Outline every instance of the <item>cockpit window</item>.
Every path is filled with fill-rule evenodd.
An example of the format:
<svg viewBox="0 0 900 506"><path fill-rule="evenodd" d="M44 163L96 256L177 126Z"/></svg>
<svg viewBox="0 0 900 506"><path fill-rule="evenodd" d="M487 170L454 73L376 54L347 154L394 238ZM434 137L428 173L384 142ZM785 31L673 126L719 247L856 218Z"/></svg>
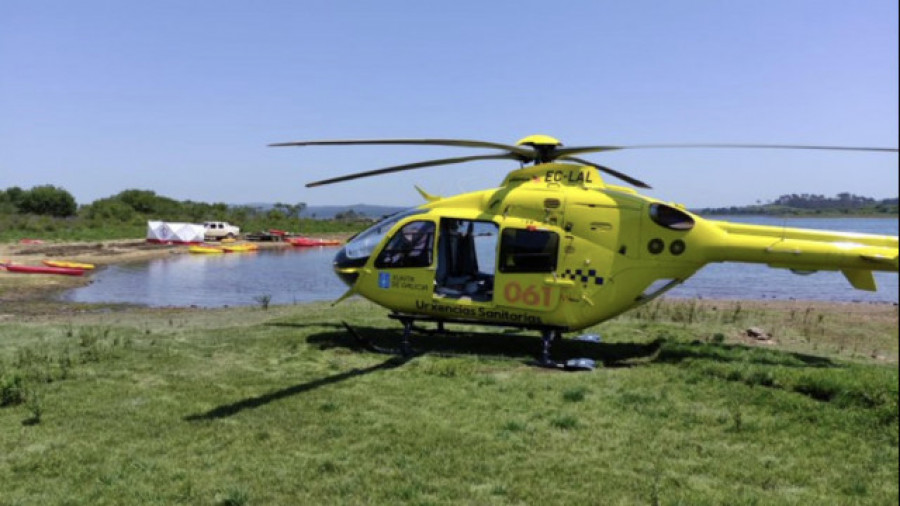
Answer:
<svg viewBox="0 0 900 506"><path fill-rule="evenodd" d="M429 267L432 263L435 225L433 221L413 221L404 225L389 241L376 259L375 267L383 268Z"/></svg>
<svg viewBox="0 0 900 506"><path fill-rule="evenodd" d="M395 214L388 217L352 238L344 247L344 252L349 259L355 259L366 258L370 256L376 247L395 224L406 217L426 212L426 210L416 208L412 208Z"/></svg>
<svg viewBox="0 0 900 506"><path fill-rule="evenodd" d="M695 223L694 219L688 214L678 209L664 204L655 203L650 205L649 210L651 219L660 226L670 229L684 231L692 229Z"/></svg>

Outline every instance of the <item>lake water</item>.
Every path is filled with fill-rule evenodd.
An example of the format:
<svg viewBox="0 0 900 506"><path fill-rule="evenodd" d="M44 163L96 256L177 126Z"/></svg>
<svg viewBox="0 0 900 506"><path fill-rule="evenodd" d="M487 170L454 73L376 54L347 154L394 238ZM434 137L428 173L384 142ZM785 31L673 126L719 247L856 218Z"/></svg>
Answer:
<svg viewBox="0 0 900 506"><path fill-rule="evenodd" d="M185 306L214 307L259 304L258 297L271 296L271 305L336 299L347 289L332 272L331 263L337 249L321 247L266 250L250 254L196 255L182 254L148 262L111 265L92 275L92 284L62 294L64 300L80 302L121 302L157 306ZM752 264L709 264L685 283L668 293L668 297L728 299L784 299L874 302L898 302L898 275L894 273L874 273L880 291L874 293L854 290L840 272L820 272L806 276L799 276L785 270ZM721 217L725 220L768 225L898 235L898 220L870 218L809 218Z"/></svg>
<svg viewBox="0 0 900 506"><path fill-rule="evenodd" d="M270 304L284 304L335 299L348 289L334 274L330 265L338 247L267 249L250 253L211 255L181 254L147 262L113 264L92 275L92 284L63 294L63 300L82 302L122 302L156 306L185 306L214 307L258 304L258 297L271 296Z"/></svg>

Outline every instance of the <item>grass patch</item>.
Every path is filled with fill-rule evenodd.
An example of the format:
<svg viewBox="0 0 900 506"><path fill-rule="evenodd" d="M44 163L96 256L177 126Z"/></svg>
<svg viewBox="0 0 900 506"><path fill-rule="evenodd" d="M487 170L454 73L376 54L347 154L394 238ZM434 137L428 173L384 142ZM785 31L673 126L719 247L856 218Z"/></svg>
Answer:
<svg viewBox="0 0 900 506"><path fill-rule="evenodd" d="M563 400L570 402L580 402L584 401L586 395L589 391L587 387L583 386L578 386L573 388L568 389L563 392Z"/></svg>
<svg viewBox="0 0 900 506"><path fill-rule="evenodd" d="M413 336L412 346L423 355L408 359L363 352L339 322L344 319L379 346L397 347L401 334L382 309L361 301L348 301L336 312L325 304L219 309L140 309L30 314L28 322L0 322L0 504L147 504L591 504L595 503L726 504L896 503L898 499L898 374L896 364L839 345L845 325L867 335L880 356L891 354L897 318L825 315L825 336L804 340L804 310L781 308L707 306L702 300L677 308L659 304L593 329L604 336L603 344L564 341L553 348L558 359L589 356L605 366L591 373L554 372L526 365L541 349L535 333L504 333ZM768 326L780 343L763 347L741 338L744 325ZM819 326L820 309L813 309L805 321Z"/></svg>

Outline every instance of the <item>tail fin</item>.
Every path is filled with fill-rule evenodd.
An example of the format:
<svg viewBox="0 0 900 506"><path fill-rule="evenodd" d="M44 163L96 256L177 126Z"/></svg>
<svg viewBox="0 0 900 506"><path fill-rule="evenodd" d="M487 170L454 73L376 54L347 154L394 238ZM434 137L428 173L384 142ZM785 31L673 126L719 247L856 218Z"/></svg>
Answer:
<svg viewBox="0 0 900 506"><path fill-rule="evenodd" d="M877 291L877 286L872 271L856 269L844 269L841 271L853 287L860 290L871 291Z"/></svg>

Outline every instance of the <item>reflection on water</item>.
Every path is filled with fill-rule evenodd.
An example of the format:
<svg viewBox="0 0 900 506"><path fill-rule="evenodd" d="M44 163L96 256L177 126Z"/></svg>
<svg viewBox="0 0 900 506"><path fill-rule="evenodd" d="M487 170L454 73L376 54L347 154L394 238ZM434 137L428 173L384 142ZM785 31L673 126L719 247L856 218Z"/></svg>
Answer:
<svg viewBox="0 0 900 506"><path fill-rule="evenodd" d="M256 297L269 295L273 305L320 300L334 300L347 289L332 272L331 263L338 248L287 248L253 253L214 255L173 255L169 258L149 262L111 265L92 275L93 284L66 293L62 296L65 300L81 302L122 302L158 306L189 306L212 307L257 304ZM875 273L879 291L875 293L854 290L840 272L821 272L808 276L798 276L785 270L750 264L710 264L683 285L671 291L669 297L686 297L758 299L762 298L855 301L898 302L898 276L894 273ZM898 234L898 221L894 219L784 219L759 217L729 217L728 220L769 225L894 235Z"/></svg>
<svg viewBox="0 0 900 506"><path fill-rule="evenodd" d="M335 299L347 289L334 275L331 268L331 262L337 248L314 248L290 248L244 253L213 255L180 254L163 259L146 262L112 265L96 273L91 284L63 294L64 300L80 302L123 302L157 306L184 306L215 307L227 305L254 305L258 296L271 296L271 305Z"/></svg>

